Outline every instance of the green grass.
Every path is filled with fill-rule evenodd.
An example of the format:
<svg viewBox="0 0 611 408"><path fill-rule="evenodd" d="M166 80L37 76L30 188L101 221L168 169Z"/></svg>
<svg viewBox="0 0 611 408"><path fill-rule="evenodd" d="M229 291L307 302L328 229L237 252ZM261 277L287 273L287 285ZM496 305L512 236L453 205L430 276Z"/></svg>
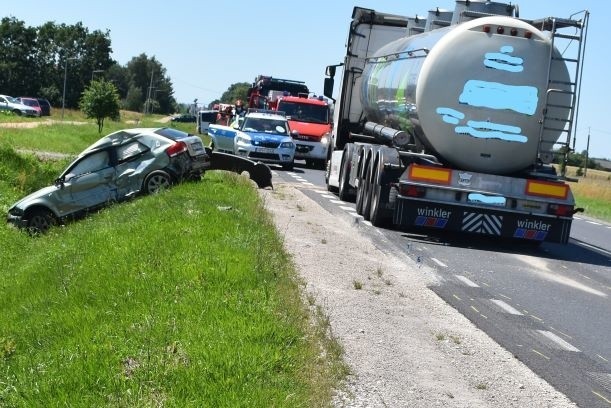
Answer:
<svg viewBox="0 0 611 408"><path fill-rule="evenodd" d="M115 406L314 407L329 405L332 389L347 372L341 360L341 347L330 335L319 312L312 316L301 301L300 284L290 258L255 189L246 178L223 172L208 172L201 182L181 184L159 194L139 198L106 209L81 220L51 230L49 234L36 238L3 224L0 232L0 406L19 407L44 406ZM4 212L13 201L39 187L50 183L66 164L54 162L41 163L32 156L20 156L8 148L0 149L0 203ZM75 145L87 138L74 133Z"/></svg>

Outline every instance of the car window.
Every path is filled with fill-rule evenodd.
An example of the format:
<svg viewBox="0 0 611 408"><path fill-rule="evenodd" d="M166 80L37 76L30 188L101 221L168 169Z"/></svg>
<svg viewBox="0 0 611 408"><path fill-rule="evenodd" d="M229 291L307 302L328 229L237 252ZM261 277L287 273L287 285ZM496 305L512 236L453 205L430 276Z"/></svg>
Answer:
<svg viewBox="0 0 611 408"><path fill-rule="evenodd" d="M162 128L157 130L156 129L155 133L168 138L174 141L180 140L185 138L189 136L189 134L185 132L171 128Z"/></svg>
<svg viewBox="0 0 611 408"><path fill-rule="evenodd" d="M65 175L65 179L68 180L73 177L78 176L89 173L95 172L105 168L109 167L109 156L107 151L101 151L87 156L83 158L73 166L71 170Z"/></svg>
<svg viewBox="0 0 611 408"><path fill-rule="evenodd" d="M124 162L136 157L145 152L149 150L148 147L136 141L132 142L124 145L118 146L116 150L117 154L117 161L120 163Z"/></svg>

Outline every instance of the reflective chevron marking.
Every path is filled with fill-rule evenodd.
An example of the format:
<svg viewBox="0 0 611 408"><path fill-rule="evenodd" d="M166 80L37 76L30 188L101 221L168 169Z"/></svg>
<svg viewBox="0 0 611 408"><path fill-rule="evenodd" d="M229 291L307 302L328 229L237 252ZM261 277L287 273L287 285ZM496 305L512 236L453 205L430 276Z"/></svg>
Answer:
<svg viewBox="0 0 611 408"><path fill-rule="evenodd" d="M463 217L462 230L467 232L501 236L501 229L503 218L504 217L495 215L465 212Z"/></svg>

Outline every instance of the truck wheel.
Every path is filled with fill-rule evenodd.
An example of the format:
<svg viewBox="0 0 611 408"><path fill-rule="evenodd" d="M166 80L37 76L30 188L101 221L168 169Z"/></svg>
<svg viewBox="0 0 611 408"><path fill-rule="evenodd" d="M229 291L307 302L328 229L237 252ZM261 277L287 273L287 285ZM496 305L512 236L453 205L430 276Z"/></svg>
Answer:
<svg viewBox="0 0 611 408"><path fill-rule="evenodd" d="M362 214L365 220L369 220L370 218L371 201L372 179L372 173L374 169L370 163L366 169L366 175L364 181L364 186L362 210Z"/></svg>
<svg viewBox="0 0 611 408"><path fill-rule="evenodd" d="M339 181L339 188L338 195L341 201L351 201L355 199L354 194L350 193L349 179L351 162L351 157L352 149L346 149L342 157L342 161L340 170Z"/></svg>
<svg viewBox="0 0 611 408"><path fill-rule="evenodd" d="M386 205L388 201L387 189L383 189L382 184L384 177L384 159L383 155L380 155L371 184L371 197L370 220L372 224L377 227L384 227L389 224L390 218Z"/></svg>

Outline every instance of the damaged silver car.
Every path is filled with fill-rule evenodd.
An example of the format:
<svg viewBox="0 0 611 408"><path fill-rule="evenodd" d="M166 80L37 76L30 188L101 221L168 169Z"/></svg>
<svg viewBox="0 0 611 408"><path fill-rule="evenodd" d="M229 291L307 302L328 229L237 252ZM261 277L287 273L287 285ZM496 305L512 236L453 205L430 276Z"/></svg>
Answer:
<svg viewBox="0 0 611 408"><path fill-rule="evenodd" d="M211 160L199 137L170 128L143 128L123 130L107 135L83 151L64 171L55 181L54 185L43 188L25 197L10 207L8 211L7 222L26 229L33 233L45 232L52 226L69 218L76 217L114 202L122 201L139 194L148 194L153 193L185 179L199 179L204 172L210 168Z"/></svg>

